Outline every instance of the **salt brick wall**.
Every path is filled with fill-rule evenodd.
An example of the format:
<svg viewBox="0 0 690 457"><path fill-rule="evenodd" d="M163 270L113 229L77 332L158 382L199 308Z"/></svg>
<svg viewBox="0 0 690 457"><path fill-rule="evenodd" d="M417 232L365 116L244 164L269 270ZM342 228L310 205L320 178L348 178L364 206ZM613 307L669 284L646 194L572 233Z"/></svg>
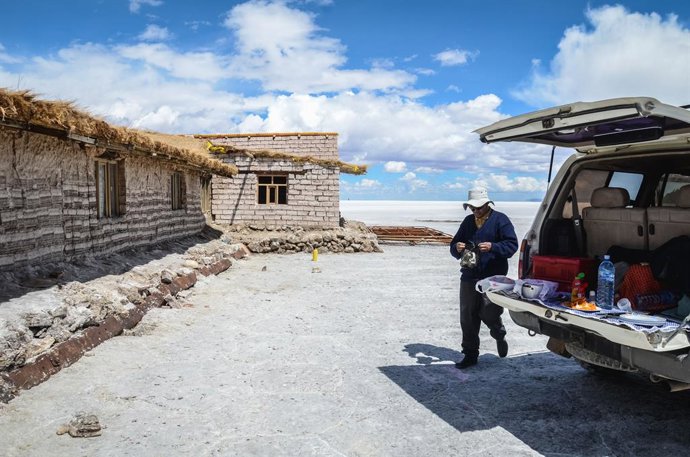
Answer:
<svg viewBox="0 0 690 457"><path fill-rule="evenodd" d="M103 148L83 147L76 143L38 134L0 128L0 269L31 263L66 260L88 253L104 254L198 233L205 225L205 219L201 211L200 192L200 177L194 173L185 173L187 196L187 208L175 211L171 210L170 177L173 171L161 162L143 158L125 158L126 212L122 217L98 219L96 195L94 158L104 152Z"/></svg>
<svg viewBox="0 0 690 457"><path fill-rule="evenodd" d="M339 168L325 168L311 163L297 164L288 160L278 160L266 158L252 159L239 154L217 155L217 158L238 167L241 173L231 178L214 176L212 180L212 213L216 222L228 224L252 224L262 226L289 226L334 227L339 226ZM238 136L215 138L211 141L218 145L230 145L245 149L266 149L298 155L308 155L316 158L338 160L337 135L316 135L268 136ZM257 172L266 173L287 174L288 186L288 205L266 205L257 203Z"/></svg>
<svg viewBox="0 0 690 457"><path fill-rule="evenodd" d="M303 134L287 135L283 134L274 136L270 134L236 135L215 138L211 139L212 143L219 145L229 145L244 149L265 149L299 155L310 156L322 159L338 159L337 134Z"/></svg>

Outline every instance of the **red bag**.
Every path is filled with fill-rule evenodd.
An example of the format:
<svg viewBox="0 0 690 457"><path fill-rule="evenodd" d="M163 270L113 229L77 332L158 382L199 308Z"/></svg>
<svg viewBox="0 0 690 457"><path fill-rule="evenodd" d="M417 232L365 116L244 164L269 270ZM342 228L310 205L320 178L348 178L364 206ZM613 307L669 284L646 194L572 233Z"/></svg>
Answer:
<svg viewBox="0 0 690 457"><path fill-rule="evenodd" d="M650 265L645 263L640 264L635 264L631 265L625 274L619 290L619 294L621 298L627 298L631 302L633 309L639 309L636 300L637 295L643 295L656 294L662 290L662 286L654 277Z"/></svg>

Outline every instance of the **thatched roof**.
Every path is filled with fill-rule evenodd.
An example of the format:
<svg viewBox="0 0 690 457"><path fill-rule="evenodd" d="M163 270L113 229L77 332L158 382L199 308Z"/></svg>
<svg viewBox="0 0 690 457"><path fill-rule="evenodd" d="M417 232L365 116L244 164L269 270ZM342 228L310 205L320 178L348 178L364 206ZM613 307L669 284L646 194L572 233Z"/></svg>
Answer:
<svg viewBox="0 0 690 457"><path fill-rule="evenodd" d="M206 147L211 153L220 154L241 154L253 158L267 158L279 160L285 160L297 163L312 163L327 168L339 168L340 172L355 175L361 175L366 173L367 169L367 165L358 165L346 163L335 159L324 159L306 155L308 156L293 154L265 149L252 149L240 148L229 145L219 145L212 142L213 138L234 137L243 137L247 136L246 134L226 135L219 135L193 135L197 138L206 140ZM269 134L252 134L252 136L295 136L295 133L271 133ZM336 133L324 133L306 132L298 135L306 136L337 135Z"/></svg>
<svg viewBox="0 0 690 457"><path fill-rule="evenodd" d="M113 126L104 121L76 108L72 102L39 100L31 91L13 91L0 88L0 125L48 134L63 138L67 138L109 148L115 148L126 154L155 153L159 159L172 160L188 166L224 176L230 176L238 173L237 167L210 157L202 140L174 135L167 135Z"/></svg>

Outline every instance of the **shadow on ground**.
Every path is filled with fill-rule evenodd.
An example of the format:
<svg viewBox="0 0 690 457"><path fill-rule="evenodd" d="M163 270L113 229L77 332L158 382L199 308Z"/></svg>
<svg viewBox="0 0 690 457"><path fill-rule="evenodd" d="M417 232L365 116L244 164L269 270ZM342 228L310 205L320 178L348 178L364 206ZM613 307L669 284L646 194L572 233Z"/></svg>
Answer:
<svg viewBox="0 0 690 457"><path fill-rule="evenodd" d="M460 432L487 430L497 427L504 429L538 453L546 455L611 456L637 456L686 455L690 441L690 392L671 393L639 376L627 374L604 377L588 373L571 359L565 359L547 352L527 354L501 359L492 354L481 354L478 366L462 371L456 369L453 364L438 362L457 361L463 356L455 350L425 344L409 344L403 350L417 360L417 365L380 367L381 372L413 398Z"/></svg>
<svg viewBox="0 0 690 457"><path fill-rule="evenodd" d="M64 262L47 262L14 268L9 271L0 271L0 303L19 297L34 291L46 289L58 284L65 284L71 281L85 282L102 276L122 274L139 265L143 265L171 254L182 254L194 245L220 238L222 232L207 225L199 234L175 240L161 242L148 246L134 248L112 253L85 256Z"/></svg>

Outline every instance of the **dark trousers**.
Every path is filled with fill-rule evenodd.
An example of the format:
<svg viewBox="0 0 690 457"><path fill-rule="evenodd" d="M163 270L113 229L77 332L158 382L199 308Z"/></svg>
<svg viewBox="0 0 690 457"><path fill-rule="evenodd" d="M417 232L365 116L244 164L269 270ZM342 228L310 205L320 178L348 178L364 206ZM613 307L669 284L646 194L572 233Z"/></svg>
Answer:
<svg viewBox="0 0 690 457"><path fill-rule="evenodd" d="M503 312L503 308L486 300L484 295L475 290L476 281L460 281L460 320L462 332L462 352L468 356L478 356L480 341L479 334L481 321L490 329L490 334L494 339L499 340L503 339L506 335L506 331L503 325L501 317Z"/></svg>

